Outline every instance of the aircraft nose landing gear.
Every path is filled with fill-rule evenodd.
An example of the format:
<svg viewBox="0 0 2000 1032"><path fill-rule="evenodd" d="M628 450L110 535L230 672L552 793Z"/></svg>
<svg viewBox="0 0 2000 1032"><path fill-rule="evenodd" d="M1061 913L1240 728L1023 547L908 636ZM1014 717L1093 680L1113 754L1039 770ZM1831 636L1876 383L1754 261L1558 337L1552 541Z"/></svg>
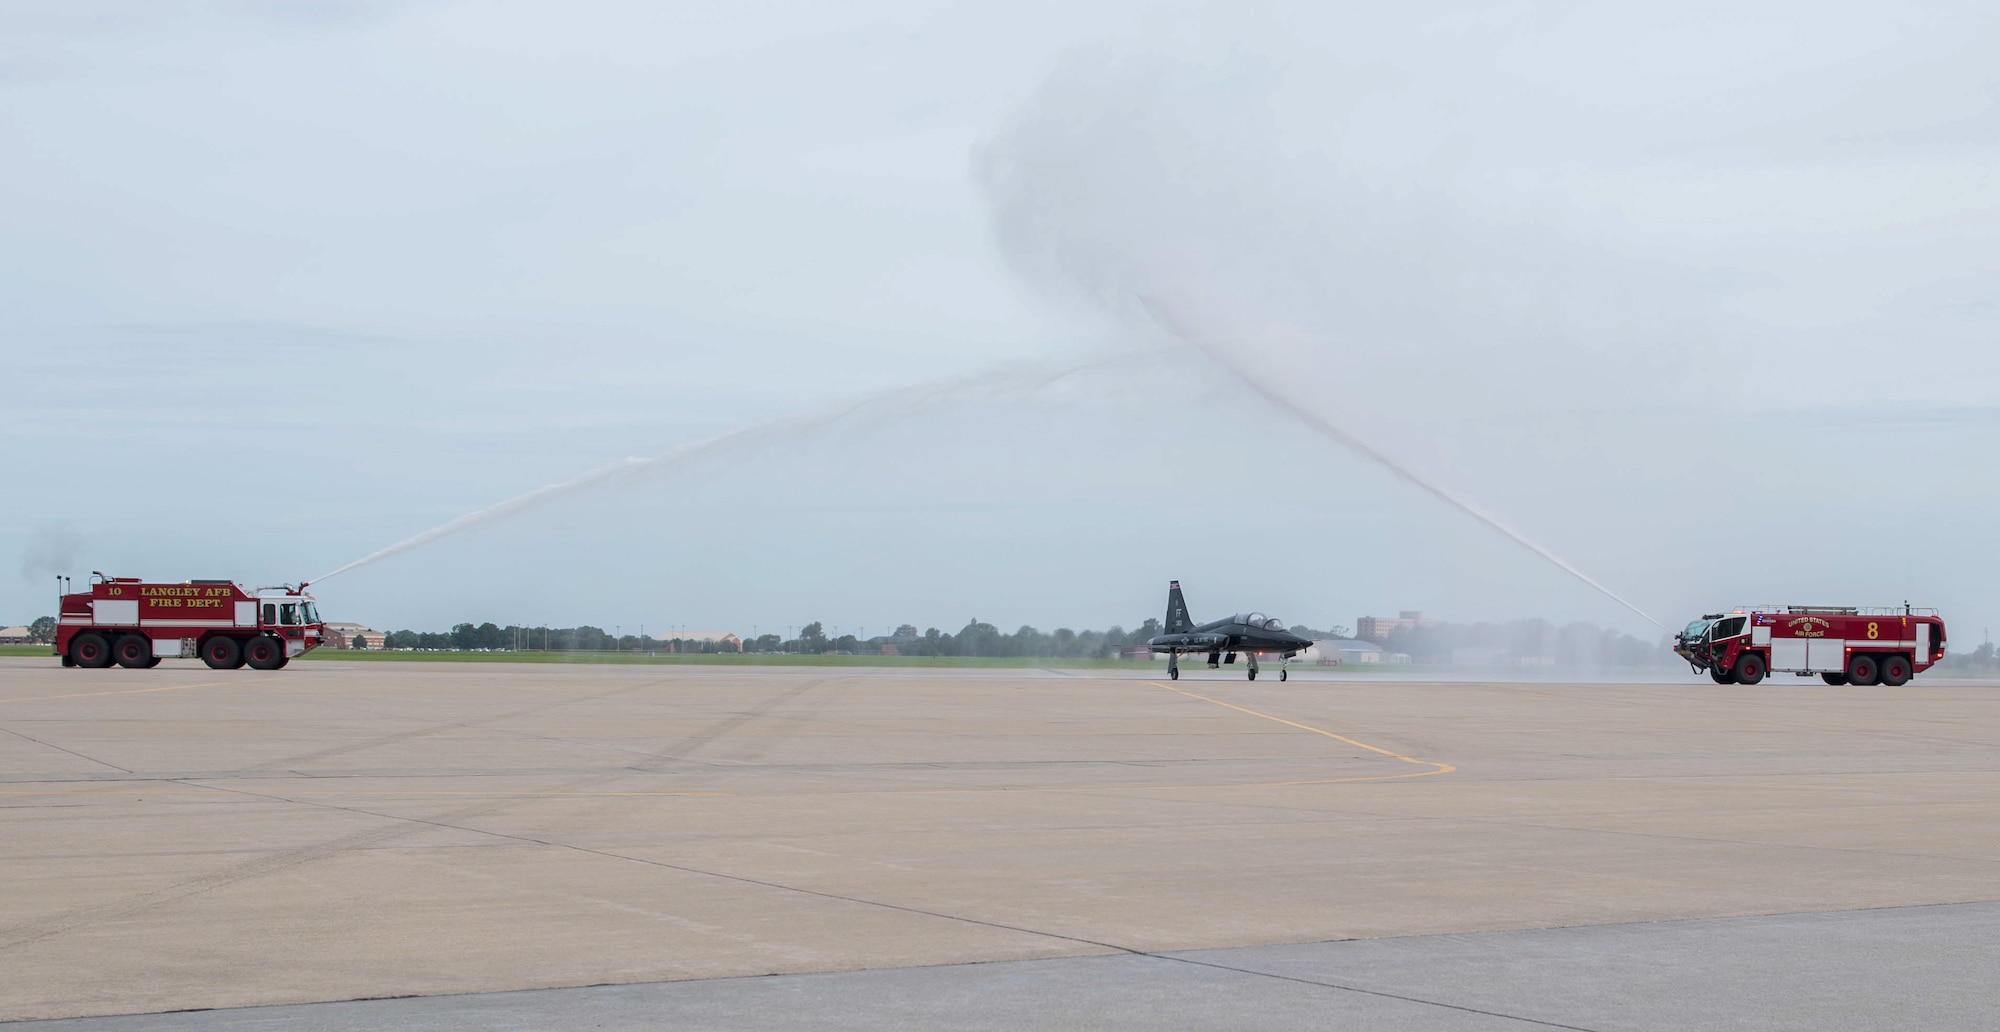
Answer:
<svg viewBox="0 0 2000 1032"><path fill-rule="evenodd" d="M1256 680L1259 670L1258 653L1254 651L1246 653L1248 665L1248 679L1252 681Z"/></svg>

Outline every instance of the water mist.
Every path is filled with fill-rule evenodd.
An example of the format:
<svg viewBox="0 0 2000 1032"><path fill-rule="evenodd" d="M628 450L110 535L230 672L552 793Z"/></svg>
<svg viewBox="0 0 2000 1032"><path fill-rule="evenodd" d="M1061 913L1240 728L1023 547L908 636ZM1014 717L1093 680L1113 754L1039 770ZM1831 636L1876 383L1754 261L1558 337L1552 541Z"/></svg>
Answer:
<svg viewBox="0 0 2000 1032"><path fill-rule="evenodd" d="M1175 86L1176 67L1091 53L1065 64L977 157L976 168L1005 258L1023 280L1059 301L1076 298L1196 349L1265 404L1471 517L1657 627L1666 625L1573 565L1459 493L1419 473L1299 398L1281 345L1312 348L1323 344L1259 307L1258 289L1270 290L1251 259L1268 260L1260 251L1281 251L1274 264L1309 264L1311 223L1268 210L1283 193L1253 189L1228 165L1256 146L1243 147L1242 128L1261 123L1255 112L1229 110L1227 89L1192 91ZM1192 119L1173 107L1179 102L1199 111Z"/></svg>

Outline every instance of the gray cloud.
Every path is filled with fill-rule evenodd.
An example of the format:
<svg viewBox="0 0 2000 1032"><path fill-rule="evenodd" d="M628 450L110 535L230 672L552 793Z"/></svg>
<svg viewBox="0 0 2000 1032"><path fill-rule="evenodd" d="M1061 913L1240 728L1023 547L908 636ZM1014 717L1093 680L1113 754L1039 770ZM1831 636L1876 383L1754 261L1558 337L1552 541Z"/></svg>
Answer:
<svg viewBox="0 0 2000 1032"><path fill-rule="evenodd" d="M1982 472L1999 444L1996 327L1995 14L1977 4L1425 5L1063 3L657 4L601 0L569 5L9 4L0 20L0 78L0 132L17 144L0 167L0 431L25 490L0 496L0 531L17 540L82 499L145 498L92 508L88 565L150 576L294 580L546 482L870 392L1152 332L1100 305L1101 286L1147 281L1302 401L1433 481L1449 485L1660 615L1752 599L1919 600L1997 616L1983 516L2000 498ZM327 601L376 621L443 625L489 606L559 622L636 620L647 607L686 606L686 622L963 620L1107 621L1151 613L1164 576L1317 623L1347 623L1366 606L1616 620L1619 614L1483 530L1265 410L1211 367L1175 359L1090 378L1059 399L965 401L898 427L846 426L589 505L553 505L332 581ZM1000 139L1041 222L996 228L966 155ZM1297 557L1260 565L1189 547L1248 529ZM23 581L0 606L46 605Z"/></svg>
<svg viewBox="0 0 2000 1032"><path fill-rule="evenodd" d="M23 579L40 587L46 587L47 580L59 574L75 575L80 572L76 567L83 542L81 534L74 525L65 523L42 523L30 531L20 554L19 569Z"/></svg>

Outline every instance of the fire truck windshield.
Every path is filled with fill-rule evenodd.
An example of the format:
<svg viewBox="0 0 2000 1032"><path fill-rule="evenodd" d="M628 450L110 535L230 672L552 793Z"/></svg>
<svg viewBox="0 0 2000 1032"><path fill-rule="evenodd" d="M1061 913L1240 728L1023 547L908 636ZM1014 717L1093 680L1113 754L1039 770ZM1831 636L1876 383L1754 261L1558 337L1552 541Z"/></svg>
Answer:
<svg viewBox="0 0 2000 1032"><path fill-rule="evenodd" d="M316 624L320 622L315 603L311 601L307 601L302 604L302 608L304 615L304 622L308 624Z"/></svg>
<svg viewBox="0 0 2000 1032"><path fill-rule="evenodd" d="M1683 640L1692 641L1701 639L1706 632L1716 621L1710 620L1697 620L1690 623L1682 634Z"/></svg>

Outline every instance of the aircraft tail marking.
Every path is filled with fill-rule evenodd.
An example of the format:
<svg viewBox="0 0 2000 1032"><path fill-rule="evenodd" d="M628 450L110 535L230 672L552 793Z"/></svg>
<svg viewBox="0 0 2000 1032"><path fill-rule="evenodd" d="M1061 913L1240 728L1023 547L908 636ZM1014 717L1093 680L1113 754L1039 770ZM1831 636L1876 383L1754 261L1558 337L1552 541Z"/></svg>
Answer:
<svg viewBox="0 0 2000 1032"><path fill-rule="evenodd" d="M1193 630L1193 623L1188 614L1179 581L1170 582L1166 617L1163 632L1169 634L1186 633Z"/></svg>

